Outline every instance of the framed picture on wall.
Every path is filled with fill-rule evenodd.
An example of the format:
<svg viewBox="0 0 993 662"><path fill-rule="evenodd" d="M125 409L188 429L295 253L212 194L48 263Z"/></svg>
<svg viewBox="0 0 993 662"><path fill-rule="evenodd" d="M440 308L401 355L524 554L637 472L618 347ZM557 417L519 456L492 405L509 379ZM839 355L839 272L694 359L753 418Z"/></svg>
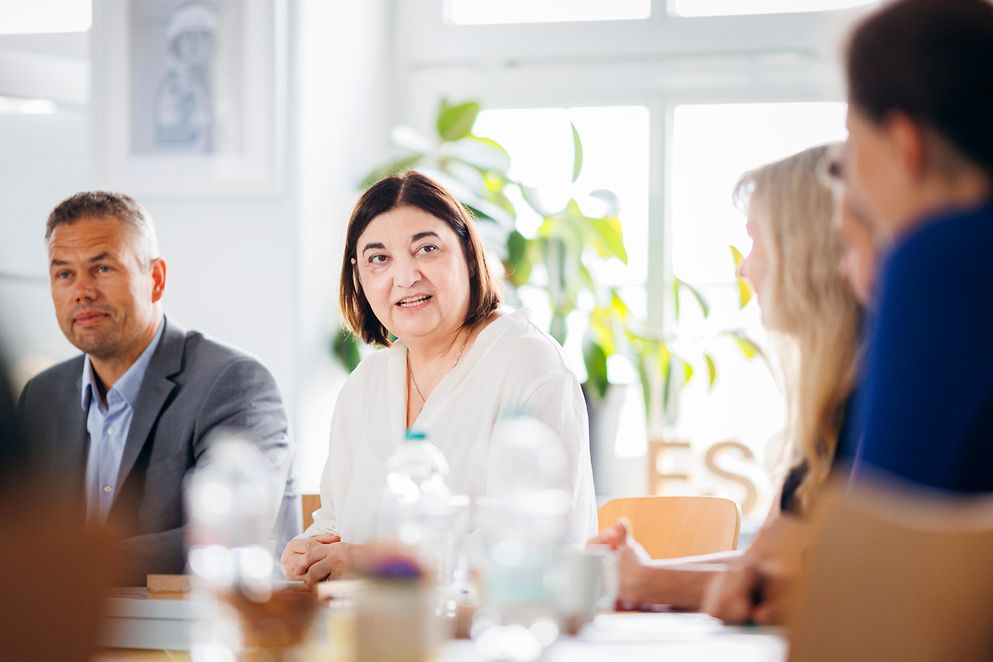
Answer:
<svg viewBox="0 0 993 662"><path fill-rule="evenodd" d="M277 193L283 189L286 79L286 0L105 0L94 4L91 100L94 135L93 151L97 185L140 195L157 194L207 195Z"/></svg>

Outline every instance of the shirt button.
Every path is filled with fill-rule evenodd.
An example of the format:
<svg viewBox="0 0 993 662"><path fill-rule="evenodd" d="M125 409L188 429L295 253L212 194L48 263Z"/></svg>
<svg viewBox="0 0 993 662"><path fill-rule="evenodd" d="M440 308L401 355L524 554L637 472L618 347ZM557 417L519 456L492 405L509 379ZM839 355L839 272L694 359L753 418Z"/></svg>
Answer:
<svg viewBox="0 0 993 662"><path fill-rule="evenodd" d="M108 435L112 435L113 433L113 426L109 426L107 429L107 433Z"/></svg>
<svg viewBox="0 0 993 662"><path fill-rule="evenodd" d="M102 489L102 491L106 494L107 494L111 493L112 489L111 485L107 484L105 484Z"/></svg>

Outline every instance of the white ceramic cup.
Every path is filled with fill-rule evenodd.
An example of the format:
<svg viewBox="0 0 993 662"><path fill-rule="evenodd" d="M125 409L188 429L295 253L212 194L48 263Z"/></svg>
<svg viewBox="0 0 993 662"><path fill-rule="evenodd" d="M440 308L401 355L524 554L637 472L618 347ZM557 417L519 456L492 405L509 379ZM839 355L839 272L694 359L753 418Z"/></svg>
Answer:
<svg viewBox="0 0 993 662"><path fill-rule="evenodd" d="M567 631L575 632L585 624L592 621L598 612L612 610L616 599L618 584L616 555L607 546L593 545L580 549L572 549L565 551L549 574L549 589L554 598L556 607Z"/></svg>

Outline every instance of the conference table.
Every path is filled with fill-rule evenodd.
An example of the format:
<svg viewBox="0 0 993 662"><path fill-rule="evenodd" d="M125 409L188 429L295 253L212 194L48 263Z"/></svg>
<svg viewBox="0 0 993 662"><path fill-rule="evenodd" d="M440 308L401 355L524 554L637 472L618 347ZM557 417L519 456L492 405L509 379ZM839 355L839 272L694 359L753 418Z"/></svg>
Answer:
<svg viewBox="0 0 993 662"><path fill-rule="evenodd" d="M740 662L785 662L787 655L787 645L782 632L775 628L729 627L703 614L668 612L657 613L616 612L601 614L575 636L562 636L543 658L549 662L579 662L598 660L688 662L715 662L729 660ZM192 618L189 600L150 598L144 589L129 589L113 593L105 608L105 625L97 660L101 662L157 662L189 660L189 626ZM354 659L351 646L329 620L329 611L315 625L316 636L298 652L296 659L346 662ZM434 659L442 662L480 662L484 659L470 640L454 640L443 643Z"/></svg>

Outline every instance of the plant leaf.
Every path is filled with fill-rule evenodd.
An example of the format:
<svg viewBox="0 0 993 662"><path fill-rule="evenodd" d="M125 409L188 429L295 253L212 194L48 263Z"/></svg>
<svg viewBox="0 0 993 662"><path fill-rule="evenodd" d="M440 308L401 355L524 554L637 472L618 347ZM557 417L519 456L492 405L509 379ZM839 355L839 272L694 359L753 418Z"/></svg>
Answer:
<svg viewBox="0 0 993 662"><path fill-rule="evenodd" d="M594 341L587 343L584 349L584 361L587 372L587 385L591 386L595 394L601 399L605 396L609 383L607 373L607 355L601 345Z"/></svg>
<svg viewBox="0 0 993 662"><path fill-rule="evenodd" d="M614 332L613 321L610 310L602 307L597 307L590 313L590 329L596 342L600 345L603 350L608 356L613 355L617 352L617 346Z"/></svg>
<svg viewBox="0 0 993 662"><path fill-rule="evenodd" d="M710 306L705 296L698 289L687 282L677 277L674 282L676 293L675 305L677 306L676 315L678 320L678 290L684 288L688 290L697 302L705 318L709 317L710 311Z"/></svg>
<svg viewBox="0 0 993 662"><path fill-rule="evenodd" d="M620 294L615 288L611 293L611 300L610 307L614 314L626 325L627 320L630 310L628 305Z"/></svg>
<svg viewBox="0 0 993 662"><path fill-rule="evenodd" d="M535 212L544 217L555 216L561 214L566 210L554 210L548 207L542 199L538 190L519 183L520 190L524 200Z"/></svg>
<svg viewBox="0 0 993 662"><path fill-rule="evenodd" d="M339 327L332 340L332 352L339 364L345 371L349 373L353 372L360 362L361 358L359 351L359 343L355 336L349 331L343 327Z"/></svg>
<svg viewBox="0 0 993 662"><path fill-rule="evenodd" d="M709 353L705 353L704 356L708 372L708 390L712 388L717 378L717 368L715 360Z"/></svg>
<svg viewBox="0 0 993 662"><path fill-rule="evenodd" d="M400 172L408 170L413 168L422 161L425 156L422 152L405 156L373 170L364 177L359 184L360 189L365 189L385 178Z"/></svg>
<svg viewBox="0 0 993 662"><path fill-rule="evenodd" d="M444 101L441 109L437 118L436 127L438 135L445 141L457 141L469 135L480 111L480 103L472 101L451 105Z"/></svg>
<svg viewBox="0 0 993 662"><path fill-rule="evenodd" d="M611 257L619 259L622 263L627 264L628 256L623 240L623 230L620 220L615 217L607 217L599 218L583 217L588 223L589 228L593 231L594 244L597 251L602 257Z"/></svg>
<svg viewBox="0 0 993 662"><path fill-rule="evenodd" d="M740 309L745 307L751 299L753 295L753 291L749 281L745 278L736 278L739 292L739 307Z"/></svg>
<svg viewBox="0 0 993 662"><path fill-rule="evenodd" d="M564 345L567 331L565 315L563 315L561 311L555 311L552 316L549 329L549 333L560 345Z"/></svg>
<svg viewBox="0 0 993 662"><path fill-rule="evenodd" d="M498 143L490 139L471 135L468 135L449 146L449 156L484 171L495 171L504 175L509 168L511 161L510 156L506 149Z"/></svg>
<svg viewBox="0 0 993 662"><path fill-rule="evenodd" d="M735 269L735 274L737 275L744 260L743 254L733 245L729 245L733 260Z"/></svg>
<svg viewBox="0 0 993 662"><path fill-rule="evenodd" d="M574 156L572 172L572 182L575 182L578 178L582 170L583 162L583 151L582 142L577 129L574 124L570 121L574 150Z"/></svg>
<svg viewBox="0 0 993 662"><path fill-rule="evenodd" d="M650 418L651 414L652 392L652 382L643 357L639 356L639 360L635 361L635 366L641 385L646 418Z"/></svg>
<svg viewBox="0 0 993 662"><path fill-rule="evenodd" d="M741 252L735 246L729 245L733 260L735 269L734 271L739 293L739 309L744 308L751 299L753 295L753 289L749 281L740 275L740 271L744 258Z"/></svg>
<svg viewBox="0 0 993 662"><path fill-rule="evenodd" d="M508 256L508 263L514 269L520 268L523 264L527 256L527 249L528 241L519 231L515 230L509 233L507 240Z"/></svg>
<svg viewBox="0 0 993 662"><path fill-rule="evenodd" d="M741 331L733 331L731 334L735 340L738 347L744 357L750 360L760 356L765 356L759 346Z"/></svg>
<svg viewBox="0 0 993 662"><path fill-rule="evenodd" d="M411 127L407 126L398 126L390 131L390 142L397 147L406 151L417 152L429 152L432 148L432 144L430 140Z"/></svg>
<svg viewBox="0 0 993 662"><path fill-rule="evenodd" d="M588 193L592 197L601 200L604 204L607 216L616 217L620 215L620 202L617 194L610 190L606 189L597 189Z"/></svg>
<svg viewBox="0 0 993 662"><path fill-rule="evenodd" d="M672 285L673 307L674 317L676 321L680 320L681 313L680 292L680 279L675 278Z"/></svg>

